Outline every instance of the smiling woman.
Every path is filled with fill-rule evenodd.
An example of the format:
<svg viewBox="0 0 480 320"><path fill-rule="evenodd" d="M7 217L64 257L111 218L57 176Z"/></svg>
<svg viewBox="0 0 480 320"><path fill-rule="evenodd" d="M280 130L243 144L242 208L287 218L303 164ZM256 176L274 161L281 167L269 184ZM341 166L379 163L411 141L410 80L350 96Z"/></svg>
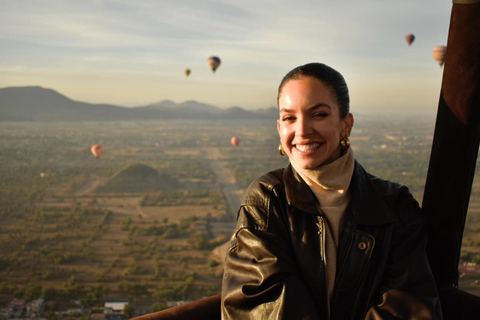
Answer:
<svg viewBox="0 0 480 320"><path fill-rule="evenodd" d="M226 259L222 291L222 319L443 319L435 283L425 254L426 236L425 218L417 202L409 192L407 187L372 176L355 160L348 139L354 123L353 117L349 110L349 94L344 78L335 70L323 64L312 63L295 68L283 78L278 91L279 118L277 124L281 145L281 153L289 157L290 163L286 168L269 172L251 184L239 209L237 227L231 240Z"/></svg>
<svg viewBox="0 0 480 320"><path fill-rule="evenodd" d="M289 157L292 163L305 169L313 169L321 165L331 163L340 156L341 152L340 140L347 139L353 126L353 117L351 113L342 115L336 98L331 89L321 81L312 77L303 77L296 80L291 80L284 84L278 99L280 115L277 125L283 149Z"/></svg>

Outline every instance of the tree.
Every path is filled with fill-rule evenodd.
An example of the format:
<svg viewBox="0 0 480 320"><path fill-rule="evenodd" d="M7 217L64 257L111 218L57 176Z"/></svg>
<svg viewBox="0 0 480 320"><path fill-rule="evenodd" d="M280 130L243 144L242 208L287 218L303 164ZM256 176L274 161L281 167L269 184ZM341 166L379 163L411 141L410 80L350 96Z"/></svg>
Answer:
<svg viewBox="0 0 480 320"><path fill-rule="evenodd" d="M135 310L134 309L131 305L127 304L124 306L123 313L128 319L129 319L133 317L134 315Z"/></svg>
<svg viewBox="0 0 480 320"><path fill-rule="evenodd" d="M155 312L163 310L167 308L166 304L161 302L157 302L152 305L153 312Z"/></svg>
<svg viewBox="0 0 480 320"><path fill-rule="evenodd" d="M83 285L79 283L80 282L76 279L75 275L71 275L70 277L63 285L64 288L66 293L72 297L77 297L81 296L85 293L85 289Z"/></svg>
<svg viewBox="0 0 480 320"><path fill-rule="evenodd" d="M146 205L148 199L148 195L146 194L142 195L142 196L139 201L139 205L142 207Z"/></svg>
<svg viewBox="0 0 480 320"><path fill-rule="evenodd" d="M148 291L147 285L144 283L139 284L126 280L122 280L117 286L119 290L123 292L128 294L130 299L135 299L135 297L139 296L139 295L147 293Z"/></svg>
<svg viewBox="0 0 480 320"><path fill-rule="evenodd" d="M208 264L210 268L210 270L212 270L220 264L215 260L211 259L213 260L209 260Z"/></svg>
<svg viewBox="0 0 480 320"><path fill-rule="evenodd" d="M187 268L188 266L189 257L187 256L182 255L179 260L181 265L183 268Z"/></svg>
<svg viewBox="0 0 480 320"><path fill-rule="evenodd" d="M24 297L26 301L30 301L36 299L40 297L42 293L42 287L40 284L34 283L29 283L26 288L24 292Z"/></svg>
<svg viewBox="0 0 480 320"><path fill-rule="evenodd" d="M128 231L130 228L132 224L132 220L131 217L128 217L126 220L122 221L121 230L122 231Z"/></svg>
<svg viewBox="0 0 480 320"><path fill-rule="evenodd" d="M44 287L42 290L40 297L43 299L48 300L53 300L56 296L56 291L54 288Z"/></svg>

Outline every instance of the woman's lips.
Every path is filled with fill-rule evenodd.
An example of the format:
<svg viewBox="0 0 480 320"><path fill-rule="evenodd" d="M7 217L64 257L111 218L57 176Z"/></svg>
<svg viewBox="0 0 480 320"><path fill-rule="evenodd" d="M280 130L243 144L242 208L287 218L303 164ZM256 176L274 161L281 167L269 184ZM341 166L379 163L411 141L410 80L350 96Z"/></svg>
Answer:
<svg viewBox="0 0 480 320"><path fill-rule="evenodd" d="M312 143L308 144L298 144L294 145L295 148L301 152L309 152L314 151L320 147L321 145L321 143Z"/></svg>

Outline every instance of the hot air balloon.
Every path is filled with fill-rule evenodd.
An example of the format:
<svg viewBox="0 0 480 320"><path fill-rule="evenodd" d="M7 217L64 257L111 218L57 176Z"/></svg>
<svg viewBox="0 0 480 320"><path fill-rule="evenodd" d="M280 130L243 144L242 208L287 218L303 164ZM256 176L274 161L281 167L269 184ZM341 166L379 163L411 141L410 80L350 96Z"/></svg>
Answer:
<svg viewBox="0 0 480 320"><path fill-rule="evenodd" d="M409 46L410 46L415 39L415 36L412 34L410 33L405 36L405 40Z"/></svg>
<svg viewBox="0 0 480 320"><path fill-rule="evenodd" d="M443 46L441 45L434 48L433 51L432 55L433 57L441 67L442 67L445 61L446 51L446 46Z"/></svg>
<svg viewBox="0 0 480 320"><path fill-rule="evenodd" d="M191 71L189 68L186 68L184 71L185 75L188 77L190 75Z"/></svg>
<svg viewBox="0 0 480 320"><path fill-rule="evenodd" d="M220 64L221 63L220 58L216 57L217 56L213 56L209 58L208 57L207 63L210 68L214 73L219 66Z"/></svg>
<svg viewBox="0 0 480 320"><path fill-rule="evenodd" d="M95 144L91 147L91 151L93 155L97 158L101 157L103 151L103 147L101 145Z"/></svg>
<svg viewBox="0 0 480 320"><path fill-rule="evenodd" d="M234 137L231 138L231 144L236 147L238 147L239 143L240 143L240 139L238 139L238 138L234 136Z"/></svg>

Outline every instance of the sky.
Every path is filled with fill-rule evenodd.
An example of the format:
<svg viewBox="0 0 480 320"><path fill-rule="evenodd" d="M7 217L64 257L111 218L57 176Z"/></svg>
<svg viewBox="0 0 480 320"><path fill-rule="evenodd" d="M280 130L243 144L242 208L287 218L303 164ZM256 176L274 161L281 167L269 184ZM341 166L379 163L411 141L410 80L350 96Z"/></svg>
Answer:
<svg viewBox="0 0 480 320"><path fill-rule="evenodd" d="M311 62L323 62L340 71L345 78L350 90L352 112L383 112L429 113L437 110L443 71L431 56L436 45L446 45L452 5L451 0L295 0L244 0L240 1L210 0L0 0L0 88L33 85L53 89L74 100L92 103L106 103L129 107L142 106L168 99L178 103L194 100L224 108L239 106L246 109L257 109L275 106L278 85L283 76L296 66ZM211 56L218 56L222 63L214 74L208 67L206 61ZM411 46L407 45L404 38L407 33L412 33L417 37ZM189 78L184 73L185 67L192 69Z"/></svg>

